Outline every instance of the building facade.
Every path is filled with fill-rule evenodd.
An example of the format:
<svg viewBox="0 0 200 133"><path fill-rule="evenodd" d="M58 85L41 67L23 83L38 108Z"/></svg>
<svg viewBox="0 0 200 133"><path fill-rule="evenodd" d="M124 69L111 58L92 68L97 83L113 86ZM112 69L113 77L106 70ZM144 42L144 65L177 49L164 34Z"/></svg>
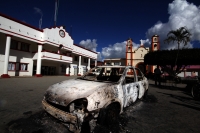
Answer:
<svg viewBox="0 0 200 133"><path fill-rule="evenodd" d="M134 48L133 43L131 38L130 37L127 41L126 48L126 58L120 58L108 59L104 59L104 65L120 65L124 66L126 65L130 65L134 66L138 68L144 73L146 73L148 71L154 72L153 71L155 68L155 66L146 66L144 63L144 58L145 54L146 54L150 51L155 51L160 49L159 35L153 35L151 39L151 47L145 47L141 39L141 45L137 48Z"/></svg>
<svg viewBox="0 0 200 133"><path fill-rule="evenodd" d="M104 59L104 65L118 65L125 66L125 63L126 59L124 58L116 58L112 59Z"/></svg>
<svg viewBox="0 0 200 133"><path fill-rule="evenodd" d="M82 75L90 69L90 61L95 61L95 65L97 61L97 53L79 46L80 45L75 45L73 40L65 30L63 26L50 28L40 29L36 28L32 26L14 19L0 13L0 74L2 78L6 78L12 76L31 76L36 75L34 76L40 77L43 75L64 75L68 76L73 75Z"/></svg>
<svg viewBox="0 0 200 133"><path fill-rule="evenodd" d="M144 46L143 42L142 41L141 39L141 43L139 47L135 49L134 48L133 43L131 38L130 37L127 41L126 48L126 59L125 64L128 65L136 66L138 68L144 73L146 73L146 71L150 71L153 72L153 71L155 67L156 66L146 66L144 63L144 58L145 54L146 54L150 51L154 51L159 50L160 46L159 40L159 36L158 35L154 35L153 37L152 35L151 43L151 47L149 48Z"/></svg>

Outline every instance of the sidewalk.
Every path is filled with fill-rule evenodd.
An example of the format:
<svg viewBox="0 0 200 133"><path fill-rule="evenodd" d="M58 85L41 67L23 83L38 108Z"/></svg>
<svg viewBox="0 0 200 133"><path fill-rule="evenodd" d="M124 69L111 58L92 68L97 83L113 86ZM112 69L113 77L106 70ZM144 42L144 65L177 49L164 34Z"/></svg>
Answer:
<svg viewBox="0 0 200 133"><path fill-rule="evenodd" d="M179 83L165 82L161 82L161 86L170 87L184 88L188 85L186 84ZM155 85L155 81L150 79L148 80L149 82L149 84L154 85Z"/></svg>

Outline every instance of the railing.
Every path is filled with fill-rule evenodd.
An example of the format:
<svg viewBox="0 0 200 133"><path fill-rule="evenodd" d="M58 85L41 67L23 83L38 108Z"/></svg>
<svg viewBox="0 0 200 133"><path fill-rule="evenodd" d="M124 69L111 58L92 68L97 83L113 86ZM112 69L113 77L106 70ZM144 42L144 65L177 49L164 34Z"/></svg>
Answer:
<svg viewBox="0 0 200 133"><path fill-rule="evenodd" d="M41 57L42 59L53 60L58 61L67 62L71 63L72 61L72 57L71 57L64 55L59 55L61 54L46 52L47 51L43 52L42 53ZM37 60L38 54L39 53L35 53L33 56L33 60Z"/></svg>

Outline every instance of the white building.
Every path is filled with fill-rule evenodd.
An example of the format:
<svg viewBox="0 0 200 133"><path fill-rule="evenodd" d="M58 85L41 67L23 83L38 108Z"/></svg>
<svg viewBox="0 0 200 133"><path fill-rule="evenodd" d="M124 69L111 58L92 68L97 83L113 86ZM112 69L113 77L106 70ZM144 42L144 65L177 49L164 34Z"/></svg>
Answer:
<svg viewBox="0 0 200 133"><path fill-rule="evenodd" d="M0 13L0 74L2 78L6 78L12 76L31 76L36 75L34 76L40 77L43 75L64 75L68 76L73 75L82 75L86 71L90 69L90 61L94 59L97 63L97 53L74 44L73 40L61 25L61 27L46 28L41 30L32 26L14 19Z"/></svg>
<svg viewBox="0 0 200 133"><path fill-rule="evenodd" d="M104 59L104 65L118 65L125 66L126 64L125 65L126 58L116 58L112 59Z"/></svg>

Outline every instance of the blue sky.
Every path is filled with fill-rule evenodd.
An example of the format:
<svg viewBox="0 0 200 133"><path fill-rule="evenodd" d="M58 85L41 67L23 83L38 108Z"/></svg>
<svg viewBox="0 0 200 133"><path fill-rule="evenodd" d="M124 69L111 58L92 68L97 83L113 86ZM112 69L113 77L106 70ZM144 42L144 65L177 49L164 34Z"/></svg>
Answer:
<svg viewBox="0 0 200 133"><path fill-rule="evenodd" d="M161 49L170 49L176 48L174 44L168 45L162 43L168 31L173 29L174 30L182 26L186 26L192 32L192 42L186 47L200 47L200 0L161 0L163 1L157 0L59 0L58 14L57 19L57 26L66 25L66 30L71 34L75 44L79 44L92 50L99 52L99 60L106 58L117 58L125 56L125 42L130 36L133 40L135 48L140 45L140 40L142 39L146 47L150 47L149 43L152 35L156 34L160 36L161 44ZM0 8L0 12L9 16L25 22L36 27L39 27L39 21L42 13L42 28L50 27L54 26L55 0L8 0L4 1L1 1ZM69 29L72 25L72 30Z"/></svg>

